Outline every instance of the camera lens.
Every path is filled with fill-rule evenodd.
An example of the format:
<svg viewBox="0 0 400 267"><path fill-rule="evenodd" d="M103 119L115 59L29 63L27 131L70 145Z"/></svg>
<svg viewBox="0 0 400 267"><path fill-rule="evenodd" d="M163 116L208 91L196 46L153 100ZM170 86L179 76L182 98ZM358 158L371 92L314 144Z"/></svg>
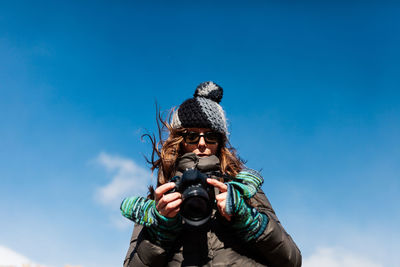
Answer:
<svg viewBox="0 0 400 267"><path fill-rule="evenodd" d="M212 208L210 199L208 194L206 190L201 187L194 186L188 188L183 192L182 196L183 202L181 206L181 214L186 223L193 226L198 226L203 224L208 221L211 215Z"/></svg>
<svg viewBox="0 0 400 267"><path fill-rule="evenodd" d="M200 220L208 215L208 210L207 203L208 202L203 199L198 197L192 197L194 198L190 198L185 202L184 209L184 213L186 218L190 218L192 220Z"/></svg>

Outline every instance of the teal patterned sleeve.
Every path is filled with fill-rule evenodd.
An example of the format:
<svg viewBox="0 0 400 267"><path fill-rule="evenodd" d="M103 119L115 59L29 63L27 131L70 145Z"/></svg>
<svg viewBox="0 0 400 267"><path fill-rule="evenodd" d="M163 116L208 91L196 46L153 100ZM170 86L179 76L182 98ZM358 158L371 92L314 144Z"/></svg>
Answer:
<svg viewBox="0 0 400 267"><path fill-rule="evenodd" d="M149 235L153 242L165 248L170 248L178 236L182 228L181 219L179 215L173 218L168 218L159 214L156 208L154 200L147 199L143 197L128 197L122 201L120 209L123 216L133 221L138 224L145 226L147 230Z"/></svg>
<svg viewBox="0 0 400 267"><path fill-rule="evenodd" d="M245 241L250 241L258 238L262 234L266 227L268 222L268 217L264 214L259 212L254 208L248 205L245 200L253 197L260 188L263 182L262 176L256 171L249 169L245 169L237 175L233 181L227 182L227 195L226 210L227 214L232 215L232 227L236 230L238 235Z"/></svg>

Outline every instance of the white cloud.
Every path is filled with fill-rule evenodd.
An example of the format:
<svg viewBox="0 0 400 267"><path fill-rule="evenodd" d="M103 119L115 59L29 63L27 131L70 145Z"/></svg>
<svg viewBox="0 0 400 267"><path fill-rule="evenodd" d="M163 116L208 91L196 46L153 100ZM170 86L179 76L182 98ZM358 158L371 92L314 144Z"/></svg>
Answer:
<svg viewBox="0 0 400 267"><path fill-rule="evenodd" d="M113 156L106 153L100 153L96 161L113 174L111 182L104 186L97 189L95 195L96 200L105 205L109 205L115 207L119 206L124 197L131 196L146 196L147 192L147 187L151 181L151 172L136 164L133 160L116 156Z"/></svg>
<svg viewBox="0 0 400 267"><path fill-rule="evenodd" d="M338 248L318 248L312 255L308 257L303 260L303 267L322 267L320 266L327 267L383 267L383 265L375 262L371 260L364 256L356 255L347 250L342 249Z"/></svg>
<svg viewBox="0 0 400 267"><path fill-rule="evenodd" d="M44 267L46 266L42 265L35 263L31 260L24 256L6 247L0 245L0 266L24 267L30 266L40 267Z"/></svg>

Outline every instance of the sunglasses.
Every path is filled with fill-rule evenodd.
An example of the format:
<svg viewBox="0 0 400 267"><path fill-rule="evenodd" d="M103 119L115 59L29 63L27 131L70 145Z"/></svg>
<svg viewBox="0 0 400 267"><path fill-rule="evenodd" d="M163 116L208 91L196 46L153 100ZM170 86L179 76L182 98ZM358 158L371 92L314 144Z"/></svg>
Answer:
<svg viewBox="0 0 400 267"><path fill-rule="evenodd" d="M197 144L202 136L203 137L204 137L205 142L208 144L214 144L218 143L221 139L221 134L219 133L213 132L209 132L203 133L201 134L197 132L193 132L189 131L189 132L182 133L184 140L187 144Z"/></svg>

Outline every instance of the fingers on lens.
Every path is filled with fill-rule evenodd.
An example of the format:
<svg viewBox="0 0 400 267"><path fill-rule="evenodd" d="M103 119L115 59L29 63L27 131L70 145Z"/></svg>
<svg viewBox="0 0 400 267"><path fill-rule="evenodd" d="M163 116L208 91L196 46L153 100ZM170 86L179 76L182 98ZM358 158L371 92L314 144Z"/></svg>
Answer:
<svg viewBox="0 0 400 267"><path fill-rule="evenodd" d="M226 200L224 200L219 202L218 201L218 206L220 210L224 215L225 213Z"/></svg>
<svg viewBox="0 0 400 267"><path fill-rule="evenodd" d="M155 192L156 198L160 199L162 195L168 191L175 187L175 183L171 182L164 184L160 186L157 188L156 188Z"/></svg>
<svg viewBox="0 0 400 267"><path fill-rule="evenodd" d="M227 190L227 185L217 180L208 178L207 181L207 182L215 187L216 187L222 192L226 192Z"/></svg>
<svg viewBox="0 0 400 267"><path fill-rule="evenodd" d="M168 210L173 210L177 208L179 208L180 204L181 206L182 200L183 199L178 199L174 201L168 203L165 208Z"/></svg>
<svg viewBox="0 0 400 267"><path fill-rule="evenodd" d="M177 208L167 213L165 216L170 218L174 217L179 213L180 209L180 207Z"/></svg>
<svg viewBox="0 0 400 267"><path fill-rule="evenodd" d="M173 217L174 217L179 213L180 209L180 205L182 201L183 200L179 199L178 200L168 203L162 210L162 215L163 215L170 218Z"/></svg>
<svg viewBox="0 0 400 267"><path fill-rule="evenodd" d="M217 195L216 196L216 200L218 201L225 200L227 195L227 193L225 192Z"/></svg>
<svg viewBox="0 0 400 267"><path fill-rule="evenodd" d="M173 201L177 199L180 199L181 198L181 194L177 192L175 192L173 193L164 195L162 198L164 201L169 202Z"/></svg>
<svg viewBox="0 0 400 267"><path fill-rule="evenodd" d="M157 207L162 208L169 204L171 202L181 199L181 194L177 192L175 192L173 193L164 195L159 199Z"/></svg>

